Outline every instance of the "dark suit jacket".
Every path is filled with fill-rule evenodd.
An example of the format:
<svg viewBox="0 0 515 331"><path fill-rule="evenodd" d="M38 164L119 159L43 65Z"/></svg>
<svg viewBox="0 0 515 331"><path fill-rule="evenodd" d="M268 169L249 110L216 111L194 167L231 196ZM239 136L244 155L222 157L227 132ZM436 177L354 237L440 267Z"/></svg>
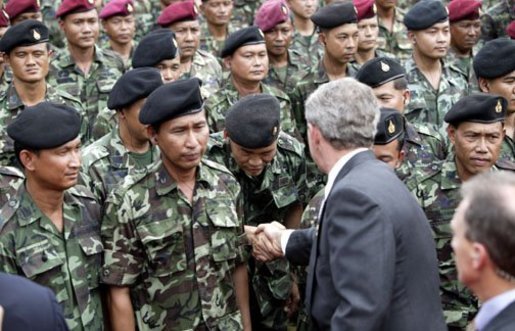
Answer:
<svg viewBox="0 0 515 331"><path fill-rule="evenodd" d="M2 327L6 331L15 331L19 330L30 331L61 331L68 330L61 308L57 302L54 293L49 289L19 276L11 275L0 273L0 305L4 310L4 315Z"/></svg>
<svg viewBox="0 0 515 331"><path fill-rule="evenodd" d="M287 244L286 257L293 263L307 262L307 257L310 252L306 298L306 303L318 330L365 331L369 330L408 331L433 331L446 330L440 302L436 250L428 221L415 199L387 165L376 160L372 152L366 151L354 155L339 173L324 206L317 235L314 229L294 231Z"/></svg>
<svg viewBox="0 0 515 331"><path fill-rule="evenodd" d="M511 331L515 330L515 302L513 302L503 310L488 323L481 331Z"/></svg>

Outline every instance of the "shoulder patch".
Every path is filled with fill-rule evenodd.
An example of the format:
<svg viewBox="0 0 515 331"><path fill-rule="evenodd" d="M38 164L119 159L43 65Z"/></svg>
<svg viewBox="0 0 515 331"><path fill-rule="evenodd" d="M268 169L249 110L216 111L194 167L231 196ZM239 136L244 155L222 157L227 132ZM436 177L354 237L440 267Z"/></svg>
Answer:
<svg viewBox="0 0 515 331"><path fill-rule="evenodd" d="M25 178L25 177L22 171L17 168L8 166L4 166L0 167L0 174L3 175L15 177L17 177L21 179Z"/></svg>
<svg viewBox="0 0 515 331"><path fill-rule="evenodd" d="M68 190L69 193L75 196L83 198L88 198L93 200L97 200L96 199L92 192L86 187L78 184Z"/></svg>
<svg viewBox="0 0 515 331"><path fill-rule="evenodd" d="M202 163L210 168L229 174L232 176L233 176L231 172L223 165L215 162L204 157L203 159L202 157Z"/></svg>
<svg viewBox="0 0 515 331"><path fill-rule="evenodd" d="M304 145L295 138L291 136L286 133L281 131L279 134L278 139L278 147L285 150L293 152L299 155L299 156L303 156L304 146Z"/></svg>

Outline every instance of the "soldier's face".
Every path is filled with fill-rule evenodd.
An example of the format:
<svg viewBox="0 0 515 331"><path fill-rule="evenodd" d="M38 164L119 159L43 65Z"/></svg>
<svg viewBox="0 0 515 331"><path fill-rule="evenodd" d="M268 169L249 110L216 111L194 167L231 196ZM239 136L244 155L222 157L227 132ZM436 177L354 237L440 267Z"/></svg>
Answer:
<svg viewBox="0 0 515 331"><path fill-rule="evenodd" d="M392 108L397 110L402 113L404 112L405 106L409 101L409 96L410 92L406 89L399 89L401 90L395 88L395 82L391 81L380 86L373 88L374 95L375 95L381 107Z"/></svg>
<svg viewBox="0 0 515 331"><path fill-rule="evenodd" d="M225 63L230 69L232 77L237 81L257 83L264 79L268 72L268 58L265 44L248 45L244 46L237 49L232 56L225 59Z"/></svg>
<svg viewBox="0 0 515 331"><path fill-rule="evenodd" d="M419 31L410 31L408 35L414 46L414 51L425 57L433 59L439 59L446 56L450 42L450 32L449 21L444 21L446 22L437 23L427 29Z"/></svg>
<svg viewBox="0 0 515 331"><path fill-rule="evenodd" d="M261 148L253 149L246 148L232 141L230 141L231 152L234 159L238 165L241 170L244 171L247 175L252 177L259 176L270 162L271 162L275 156L277 152L277 142L275 142L271 145L266 147Z"/></svg>
<svg viewBox="0 0 515 331"><path fill-rule="evenodd" d="M139 115L140 111L146 100L146 98L137 101L128 107L122 110L119 117L120 126L124 126L127 130L131 137L136 143L140 144L144 143L148 141L150 137L148 136L147 127L149 126L142 124L139 120Z"/></svg>
<svg viewBox="0 0 515 331"><path fill-rule="evenodd" d="M118 44L126 44L131 43L133 39L135 34L135 20L133 15L126 16L115 16L103 21L102 24L104 30L108 37L113 41Z"/></svg>
<svg viewBox="0 0 515 331"><path fill-rule="evenodd" d="M466 236L466 226L464 218L465 211L468 207L469 204L467 200L463 200L459 205L455 212L451 223L451 227L453 234L451 245L454 252L454 258L457 269L459 281L468 286L470 286L477 278L473 268L475 263L473 244Z"/></svg>
<svg viewBox="0 0 515 331"><path fill-rule="evenodd" d="M37 181L39 186L58 191L63 191L73 186L77 183L81 164L80 147L80 139L77 138L56 148L41 150L37 153L30 152L26 150L20 151L20 157L25 168L25 171L30 173L30 177Z"/></svg>
<svg viewBox="0 0 515 331"><path fill-rule="evenodd" d="M479 81L480 89L484 92L500 95L501 96L508 100L508 105L507 109L509 113L515 112L515 70L510 73L504 76L493 79L488 81L481 78Z"/></svg>
<svg viewBox="0 0 515 331"><path fill-rule="evenodd" d="M155 68L159 69L164 82L165 83L169 83L179 79L180 75L181 75L180 62L180 58L181 57L177 56L173 59L168 59L161 61Z"/></svg>
<svg viewBox="0 0 515 331"><path fill-rule="evenodd" d="M209 129L207 125L206 115L204 109L202 111L194 114L182 116L174 119L169 120L161 124L158 132L153 131L150 127L152 139L155 144L158 145L162 154L162 159L167 169L173 169L179 171L190 171L198 166L205 151L209 137Z"/></svg>
<svg viewBox="0 0 515 331"><path fill-rule="evenodd" d="M266 46L268 53L275 56L279 56L284 55L287 51L291 43L293 35L293 27L289 18L288 21L277 25L272 29L264 33L265 38Z"/></svg>
<svg viewBox="0 0 515 331"><path fill-rule="evenodd" d="M395 8L397 5L397 0L376 0L375 2L376 6L381 8L384 9L388 9Z"/></svg>
<svg viewBox="0 0 515 331"><path fill-rule="evenodd" d="M463 53L470 52L479 40L481 27L481 22L479 18L475 20L464 20L450 24L451 40L451 45Z"/></svg>
<svg viewBox="0 0 515 331"><path fill-rule="evenodd" d="M359 36L358 49L360 51L368 51L376 48L377 44L377 39L379 31L378 25L377 16L373 16L375 17L360 20L358 23Z"/></svg>
<svg viewBox="0 0 515 331"><path fill-rule="evenodd" d="M9 56L4 57L12 69L13 75L16 80L27 83L32 83L44 80L49 70L50 53L47 47L47 42L34 45L17 47L10 52Z"/></svg>
<svg viewBox="0 0 515 331"><path fill-rule="evenodd" d="M40 11L36 11L38 12L29 12L23 13L19 15L13 20L11 20L11 26L13 26L23 21L28 20L33 20L42 21L42 15Z"/></svg>
<svg viewBox="0 0 515 331"><path fill-rule="evenodd" d="M207 22L212 25L219 26L223 26L228 24L232 16L233 4L233 0L208 0L207 2L203 2L200 7L202 13Z"/></svg>
<svg viewBox="0 0 515 331"><path fill-rule="evenodd" d="M389 165L392 169L396 169L402 164L404 157L404 151L399 150L399 140L395 140L385 145L373 145L373 151L377 159Z"/></svg>
<svg viewBox="0 0 515 331"><path fill-rule="evenodd" d="M60 26L66 37L68 44L74 47L81 48L89 48L94 47L99 35L99 28L98 15L96 9L85 12L77 13L67 15L64 19L59 21Z"/></svg>
<svg viewBox="0 0 515 331"><path fill-rule="evenodd" d="M187 21L177 22L171 25L170 28L175 34L177 43L180 50L180 54L181 58L186 59L192 58L199 46L200 38L200 26L199 21L196 20L192 21Z"/></svg>
<svg viewBox="0 0 515 331"><path fill-rule="evenodd" d="M346 24L321 33L319 38L323 45L325 45L324 56L326 56L333 61L342 64L346 64L352 60L357 50L359 35L357 24L351 23L353 24Z"/></svg>
<svg viewBox="0 0 515 331"><path fill-rule="evenodd" d="M309 19L316 11L318 7L318 2L315 0L289 0L288 2L291 10L294 14L294 15L305 19Z"/></svg>
<svg viewBox="0 0 515 331"><path fill-rule="evenodd" d="M457 169L461 179L465 180L476 174L490 170L497 160L499 156L504 135L504 128L501 122L487 124L483 123L463 122L456 128L450 124L447 130L449 138L454 147L456 158Z"/></svg>

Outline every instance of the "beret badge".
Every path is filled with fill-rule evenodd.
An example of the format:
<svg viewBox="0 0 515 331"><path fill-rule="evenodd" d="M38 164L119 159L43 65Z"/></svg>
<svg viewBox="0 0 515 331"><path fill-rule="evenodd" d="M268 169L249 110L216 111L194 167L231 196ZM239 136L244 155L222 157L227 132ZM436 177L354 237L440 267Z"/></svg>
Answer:
<svg viewBox="0 0 515 331"><path fill-rule="evenodd" d="M394 134L396 130L395 124L394 124L392 120L389 120L388 131L389 134Z"/></svg>
<svg viewBox="0 0 515 331"><path fill-rule="evenodd" d="M502 106L500 98L497 102L495 109L496 114L497 113L501 113L502 111Z"/></svg>
<svg viewBox="0 0 515 331"><path fill-rule="evenodd" d="M94 0L88 0L88 3L92 5L94 4Z"/></svg>
<svg viewBox="0 0 515 331"><path fill-rule="evenodd" d="M127 11L128 13L132 13L134 10L133 6L129 3L127 3L127 7L126 5Z"/></svg>
<svg viewBox="0 0 515 331"><path fill-rule="evenodd" d="M389 72L390 70L390 66L386 63L381 61L381 70L384 72Z"/></svg>
<svg viewBox="0 0 515 331"><path fill-rule="evenodd" d="M287 15L288 13L288 9L283 3L281 6L281 10L284 15Z"/></svg>
<svg viewBox="0 0 515 331"><path fill-rule="evenodd" d="M37 41L39 41L41 38L41 34L36 30L38 29L34 29L32 30L33 34L33 38Z"/></svg>

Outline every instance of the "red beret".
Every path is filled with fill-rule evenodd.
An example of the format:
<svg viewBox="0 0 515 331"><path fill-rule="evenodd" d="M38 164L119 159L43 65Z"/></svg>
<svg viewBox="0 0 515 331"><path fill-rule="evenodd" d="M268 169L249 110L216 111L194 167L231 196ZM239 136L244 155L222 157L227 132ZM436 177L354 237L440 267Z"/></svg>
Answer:
<svg viewBox="0 0 515 331"><path fill-rule="evenodd" d="M452 0L447 6L449 14L449 19L450 23L462 20L470 20L479 19L480 15L479 10L483 2L476 0Z"/></svg>
<svg viewBox="0 0 515 331"><path fill-rule="evenodd" d="M4 9L1 9L0 12L0 27L8 27L9 25L9 16Z"/></svg>
<svg viewBox="0 0 515 331"><path fill-rule="evenodd" d="M11 19L14 19L21 14L27 12L36 12L40 11L39 0L11 0L6 4L5 10Z"/></svg>
<svg viewBox="0 0 515 331"><path fill-rule="evenodd" d="M363 19L373 18L376 14L375 0L353 0L353 2L357 10L357 20L359 21Z"/></svg>
<svg viewBox="0 0 515 331"><path fill-rule="evenodd" d="M254 22L256 26L260 28L264 33L274 28L275 26L288 20L290 11L288 7L283 0L266 0L261 6L256 13Z"/></svg>
<svg viewBox="0 0 515 331"><path fill-rule="evenodd" d="M515 39L515 21L512 21L508 26L506 29L506 32L511 39Z"/></svg>
<svg viewBox="0 0 515 331"><path fill-rule="evenodd" d="M63 0L56 13L55 18L62 18L69 14L81 12L85 12L96 8L95 5L95 0Z"/></svg>
<svg viewBox="0 0 515 331"><path fill-rule="evenodd" d="M99 19L106 19L110 18L114 16L127 16L133 14L134 10L133 0L111 0L104 6L99 15Z"/></svg>
<svg viewBox="0 0 515 331"><path fill-rule="evenodd" d="M173 3L166 7L161 13L157 20L157 22L160 26L165 27L179 21L196 20L198 15L198 12L193 1L182 1Z"/></svg>

